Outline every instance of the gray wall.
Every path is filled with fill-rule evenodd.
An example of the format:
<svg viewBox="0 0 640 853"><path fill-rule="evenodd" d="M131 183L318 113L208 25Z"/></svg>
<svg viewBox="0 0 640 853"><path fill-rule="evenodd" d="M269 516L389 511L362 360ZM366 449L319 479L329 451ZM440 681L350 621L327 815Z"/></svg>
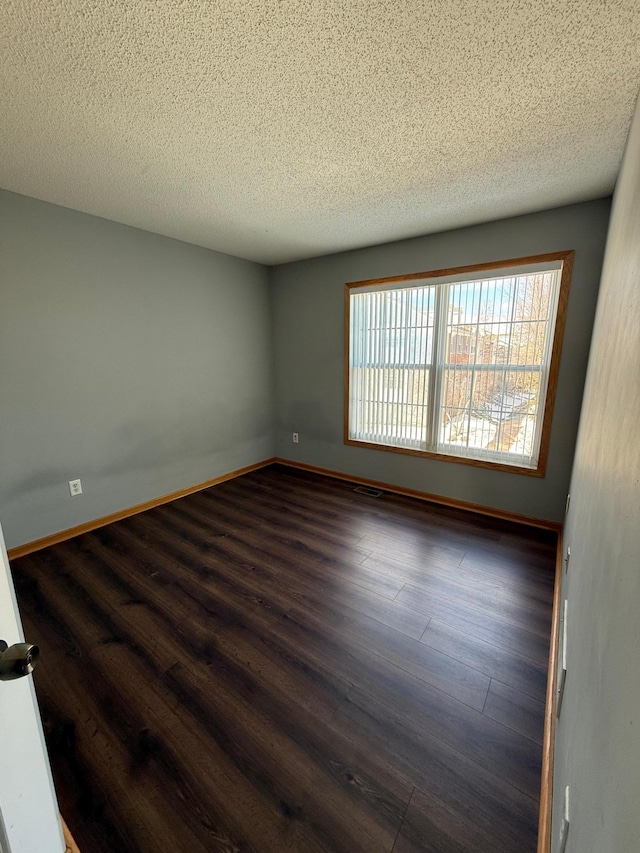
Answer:
<svg viewBox="0 0 640 853"><path fill-rule="evenodd" d="M9 548L217 476L272 456L272 381L270 355L270 311L266 268L259 265L7 192L0 191L0 516ZM85 494L71 499L66 482L81 477Z"/></svg>
<svg viewBox="0 0 640 853"><path fill-rule="evenodd" d="M9 548L223 474L274 455L433 493L554 520L561 519L568 483L609 207L606 200L273 268L268 272L259 265L0 190L0 514ZM547 477L540 479L343 445L343 347L343 288L346 281L566 249L577 249ZM68 496L67 480L82 477L84 494L73 499ZM277 449L273 443L273 411L277 411ZM301 444L290 443L293 430L300 432Z"/></svg>
<svg viewBox="0 0 640 853"><path fill-rule="evenodd" d="M615 196L571 486L571 501L564 539L571 548L571 560L562 591L568 600L567 682L561 716L558 722L555 763L553 847L556 851L564 786L571 786L568 853L636 853L640 848L640 443L638 427L640 423L640 107L637 107Z"/></svg>
<svg viewBox="0 0 640 853"><path fill-rule="evenodd" d="M276 447L279 457L423 491L555 521L561 520L568 488L610 205L607 199L415 239L279 266L270 271L273 294L277 429ZM345 282L511 258L574 248L576 254L547 473L542 479L453 463L343 445L343 303ZM291 432L300 432L300 445L292 445Z"/></svg>

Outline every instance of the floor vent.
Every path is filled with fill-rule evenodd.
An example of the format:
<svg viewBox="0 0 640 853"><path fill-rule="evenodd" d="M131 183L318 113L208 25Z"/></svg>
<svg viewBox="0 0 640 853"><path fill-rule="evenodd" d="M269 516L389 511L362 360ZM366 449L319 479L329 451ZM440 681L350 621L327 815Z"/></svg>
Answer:
<svg viewBox="0 0 640 853"><path fill-rule="evenodd" d="M362 486L359 486L354 489L355 492L367 495L373 497L380 497L383 493L382 491Z"/></svg>

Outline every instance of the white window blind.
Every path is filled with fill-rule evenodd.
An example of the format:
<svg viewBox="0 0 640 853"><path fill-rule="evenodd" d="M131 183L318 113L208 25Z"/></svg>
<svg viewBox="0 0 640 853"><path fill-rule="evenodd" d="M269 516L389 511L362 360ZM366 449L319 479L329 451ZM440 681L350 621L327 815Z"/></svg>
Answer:
<svg viewBox="0 0 640 853"><path fill-rule="evenodd" d="M529 469L537 467L563 262L555 261L520 268L401 284L377 284L350 289L349 304L349 393L348 438L355 441L512 465Z"/></svg>

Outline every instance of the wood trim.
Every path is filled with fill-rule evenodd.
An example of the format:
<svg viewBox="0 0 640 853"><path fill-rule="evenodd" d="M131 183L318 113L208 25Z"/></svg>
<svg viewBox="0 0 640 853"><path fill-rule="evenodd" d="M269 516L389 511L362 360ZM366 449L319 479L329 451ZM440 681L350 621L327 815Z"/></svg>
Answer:
<svg viewBox="0 0 640 853"><path fill-rule="evenodd" d="M391 452L448 462L463 464L527 476L542 477L546 474L554 409L572 272L575 253L573 249L564 251L417 273L345 283L344 332L344 397L343 424L344 444L387 452ZM506 463L475 459L430 451L391 446L351 439L349 433L350 374L349 364L350 342L350 294L352 289L381 284L407 282L473 272L481 272L513 266L521 266L562 260L562 270L547 387L542 420L540 449L537 468L532 469Z"/></svg>
<svg viewBox="0 0 640 853"><path fill-rule="evenodd" d="M543 477L546 471L551 434L551 430L561 358L570 288L575 252L570 251L565 254L560 285L552 350L550 364L541 434L541 439L538 468Z"/></svg>
<svg viewBox="0 0 640 853"><path fill-rule="evenodd" d="M83 533L88 532L155 507L235 478L273 463L276 458L272 458L253 464L187 488L179 490L111 514L53 534L8 550L8 557L10 561L74 537Z"/></svg>
<svg viewBox="0 0 640 853"><path fill-rule="evenodd" d="M345 284L348 288L369 286L406 281L418 280L428 278L436 278L472 272L489 270L512 266L523 266L531 264L557 260L565 260L575 253L572 249L563 251L496 261L428 271L352 282Z"/></svg>
<svg viewBox="0 0 640 853"><path fill-rule="evenodd" d="M350 482L375 488L433 503L484 515L499 519L543 529L560 532L562 528L561 524L553 521L519 514L483 505L403 487L384 482L319 467L279 457L276 457L273 462L295 468Z"/></svg>
<svg viewBox="0 0 640 853"><path fill-rule="evenodd" d="M349 443L349 415L350 393L350 285L345 283L344 294L344 356L343 360L344 366L343 391L343 439L345 444Z"/></svg>
<svg viewBox="0 0 640 853"><path fill-rule="evenodd" d="M545 471L538 468L534 469L498 462L494 462L434 452L401 447L396 447L353 439L346 437L344 444L406 455L411 455L446 462L454 462L478 467L536 477L544 477Z"/></svg>
<svg viewBox="0 0 640 853"><path fill-rule="evenodd" d="M561 530L558 535L553 606L547 689L545 709L545 720L543 740L542 769L537 853L550 853L551 843L555 731L557 692L557 684L561 590L561 585L563 566L563 536Z"/></svg>
<svg viewBox="0 0 640 853"><path fill-rule="evenodd" d="M64 819L60 815L60 818L63 834L65 845L65 853L81 853Z"/></svg>

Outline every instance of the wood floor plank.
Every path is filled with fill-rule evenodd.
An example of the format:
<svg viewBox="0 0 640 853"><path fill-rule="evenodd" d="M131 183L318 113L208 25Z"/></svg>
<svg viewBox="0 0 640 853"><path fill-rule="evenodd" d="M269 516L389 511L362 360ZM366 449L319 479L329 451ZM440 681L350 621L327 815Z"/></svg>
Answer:
<svg viewBox="0 0 640 853"><path fill-rule="evenodd" d="M428 600L431 596L453 600L468 605L494 619L516 626L525 626L528 631L545 638L550 634L550 619L548 608L533 601L526 601L523 596L514 597L512 591L502 591L489 584L484 588L478 588L470 592L465 582L451 576L447 577L426 571L421 579L405 585L417 598ZM367 558L365 564L375 568L372 558Z"/></svg>
<svg viewBox="0 0 640 853"><path fill-rule="evenodd" d="M379 853L420 850L526 853L535 849L540 766L541 691L548 652L549 585L555 556L550 534L386 493L378 499L355 492L353 484L274 465L16 560L13 569L25 628L42 647L42 663L34 673L63 814L84 853L178 853L260 851Z"/></svg>
<svg viewBox="0 0 640 853"><path fill-rule="evenodd" d="M184 807L183 817L201 838L197 849L209 849L214 840L222 843L222 849L234 849L247 842L239 826L231 827L232 808L226 811L221 825L213 818L221 816L215 801L216 793L226 786L232 805L239 800L248 813L253 813L246 798L239 795L238 788L242 780L233 779L229 764L208 745L208 752L214 760L203 765L199 760L207 741L202 733L189 749L192 727L184 726L174 727L174 712L179 706L174 696L161 696L164 667L176 659L170 652L161 664L154 657L161 654L163 646L153 643L153 656L118 627L112 618L97 605L91 595L85 598L89 610L80 607L81 596L74 595L72 608L68 607L69 599L60 594L64 587L52 578L39 581L48 603L65 623L67 632L88 659L83 679L85 689L105 707L96 709L96 719L125 743L129 752L130 767L126 777L140 775L140 764L148 763L147 751L154 759L153 774L146 780L162 791L176 787L174 797L161 803L159 810L165 815L176 795L181 794L175 806ZM155 811L147 827L153 845L161 846L167 837L181 841L175 827L158 827ZM144 607L136 609L134 625L138 624L144 615ZM189 819L189 801L195 798L196 806ZM178 754L191 757L186 765ZM142 663L147 663L149 671L146 675ZM119 682L115 690L113 678ZM122 795L126 798L126 787Z"/></svg>
<svg viewBox="0 0 640 853"><path fill-rule="evenodd" d="M233 534L222 537L207 545L195 513L181 509L170 515L179 515L179 522L167 513L159 516L157 521L151 520L150 524L155 526L156 535L162 535L162 528L173 531L177 536L189 529L189 541L207 549L207 557L211 559L215 557L232 562L236 566L243 566L252 571L255 567L268 569L282 574L289 573L294 582L300 578L323 587L328 581L340 585L356 585L393 601L402 586L402 581L379 573L361 564L369 553L352 547L342 549L338 556L329 548L323 557L309 547L302 547L297 539L289 540L270 531L267 537L246 530L241 536Z"/></svg>
<svg viewBox="0 0 640 853"><path fill-rule="evenodd" d="M488 676L542 701L546 694L547 668L519 656L499 646L479 640L464 632L433 619L429 623L420 641L474 668Z"/></svg>
<svg viewBox="0 0 640 853"><path fill-rule="evenodd" d="M231 567L234 572L241 572L244 578L257 583L256 594L260 594L260 583L279 583L290 598L289 606L302 601L312 607L322 606L330 602L343 608L350 608L414 639L420 639L428 623L429 619L393 599L401 587L399 581L380 575L357 563L311 562L294 550L292 558L281 550L267 550L245 536L241 542L232 534L216 540L216 544L212 547L197 522L198 514L175 509L171 513L180 515L182 527L174 526L170 518L155 530L156 541L163 541L162 536L171 536L168 546L173 551L178 531L190 530L189 543L197 547L206 561L209 570L213 567L222 572ZM136 548L136 536L128 541L128 546ZM242 566L250 566L249 574L243 571ZM195 556L191 555L189 561L193 567ZM168 534L172 529L175 535Z"/></svg>
<svg viewBox="0 0 640 853"><path fill-rule="evenodd" d="M453 810L431 792L427 794L416 788L401 828L393 848L393 853L453 853L463 853L472 849L476 853L495 853L503 848L493 826L480 826L475 816L459 809ZM523 852L532 848L522 847Z"/></svg>
<svg viewBox="0 0 640 853"><path fill-rule="evenodd" d="M38 675L38 694L44 707L45 725L56 783L63 792L61 803L76 805L67 819L78 842L90 850L107 851L115 849L129 851L150 850L164 838L174 836L178 815L186 823L184 841L197 851L210 849L208 831L204 840L198 837L199 814L201 799L197 799L198 808L188 821L188 812L182 808L197 791L182 774L165 773L157 766L151 767L144 755L155 743L149 732L149 719L141 714L137 701L132 705L124 701L121 687L114 691L83 645L59 614L51 599L47 596L48 625L31 624L29 615L24 621L29 630L39 630L43 652L52 663ZM234 849L232 838L218 826L217 835L226 842L220 849ZM59 630L48 630L54 618ZM31 600L22 587L22 599ZM82 660L82 672L78 672L78 660ZM207 818L210 827L212 814L209 810Z"/></svg>
<svg viewBox="0 0 640 853"><path fill-rule="evenodd" d="M422 725L447 742L473 755L487 766L498 768L501 773L519 783L529 785L530 796L537 796L539 784L539 756L529 743L498 726L478 712L442 692L432 690L429 684L374 653L366 643L345 642L340 633L334 630L332 617L326 622L291 610L272 627L273 637L281 641L281 648L294 647L305 668L322 673L328 683L334 675L374 693L393 708L403 708L411 715L419 717ZM193 597L214 611L220 600L204 592L200 581L181 581L183 588L193 587ZM255 618L262 618L263 613L257 613ZM275 607L269 606L267 612L272 612ZM203 585L209 586L210 578Z"/></svg>
<svg viewBox="0 0 640 853"><path fill-rule="evenodd" d="M365 787L354 784L330 785L333 820L323 810L323 793L326 799L327 777L349 773L327 742L313 748L321 730L317 720L302 739L304 751L292 741L291 729L301 729L299 710L292 722L282 716L279 727L265 722L260 693L254 689L245 697L248 673L232 663L210 642L189 660L175 661L179 646L170 633L159 630L144 607L137 609L135 620L118 619L117 608L103 611L106 588L95 572L89 579L85 573L85 588L96 593L90 600L102 602L84 614L77 606L70 620L73 632L90 651L91 663L102 672L109 661L125 678L125 687L119 690L126 705L135 707L140 684L147 683L144 708L153 737L168 751L188 755L192 776L200 787L206 783L209 761L197 776L194 771L204 748L214 752L224 730L223 755L216 751L213 767L225 766L225 777L212 781L229 796L233 773L240 767L258 791L277 805L283 803L297 815L294 849L321 849L352 850L358 838L364 849L388 850L409 796L391 806L383 796L370 805L371 820L362 817L353 794L375 792L375 779L364 780ZM249 820L265 822L265 815L259 813L257 802L250 802L247 791L237 791L242 775L236 782L233 800ZM271 849L287 849L289 831L271 839ZM56 578L44 583L48 599L55 600L60 588ZM378 820L385 810L391 808L394 823L381 831ZM186 713L193 718L198 708L197 725L180 726L175 717ZM156 639L147 655L141 654L142 641L151 633ZM156 713L158 706L173 704L171 715ZM283 799L286 791L297 791L297 800ZM336 816L347 814L350 819L344 825ZM287 758L284 767L274 755ZM210 742L210 732L216 732L219 736ZM197 625L191 624L192 634L197 634ZM304 760L310 753L316 761ZM186 776L184 766L178 775ZM213 809L210 797L207 809Z"/></svg>
<svg viewBox="0 0 640 853"><path fill-rule="evenodd" d="M430 649L399 632L360 612L344 606L335 600L313 598L304 605L298 598L293 599L273 588L271 594L279 597L277 606L280 612L288 611L293 618L319 620L326 626L327 636L344 642L345 647L358 644L411 672L431 684L472 706L481 709L484 704L489 683L489 678L451 657ZM211 567L207 573L200 573L199 583L211 588L214 594L220 594L220 586ZM253 596L258 593L256 586L242 592L244 606L251 606ZM174 559L180 557L180 546L167 544L166 550L171 552ZM233 580L228 576L227 585ZM270 605L270 609L274 610L276 605ZM253 584L250 576L247 583Z"/></svg>
<svg viewBox="0 0 640 853"><path fill-rule="evenodd" d="M432 559L449 562L455 565L459 565L467 552L462 548L440 545L434 536L419 535L407 536L404 541L389 531L372 531L361 538L360 544L363 549L410 564L419 568L427 561Z"/></svg>
<svg viewBox="0 0 640 853"><path fill-rule="evenodd" d="M453 584L463 588L460 592L461 599L465 595L472 595L475 600L476 593L485 598L495 598L497 602L503 600L515 606L522 606L546 613L552 598L552 587L538 582L537 572L527 579L519 578L512 582L502 576L498 576L481 568L474 569L433 558L415 559L401 559L399 555L391 557L373 552L363 559L362 564L380 573L393 578L402 579L406 583L420 586L427 576L430 580ZM360 540L360 547L364 540Z"/></svg>
<svg viewBox="0 0 640 853"><path fill-rule="evenodd" d="M470 707L481 710L484 705L489 684L489 677L451 656L430 647L428 653L423 652L425 645L381 625L373 627L370 619L368 624L361 619L356 620L353 613L339 613L336 607L327 608L323 611L318 607L306 608L298 606L290 608L287 617L306 627L313 625L323 628L326 640L339 640L349 647L362 646L370 653L395 665Z"/></svg>
<svg viewBox="0 0 640 853"><path fill-rule="evenodd" d="M288 608L291 615L297 615L298 619L323 619L330 637L343 639L347 646L357 643L416 675L439 689L451 694L463 702L479 709L483 708L489 683L488 677L458 661L433 649L425 650L424 645L362 613L342 605L334 599L330 602L316 597L305 606L298 600L281 600L278 606L284 610ZM200 583L213 585L216 592L215 581L210 570L208 575L201 576ZM166 545L172 549L174 557L179 556L179 547ZM272 594L277 594L277 590L272 590Z"/></svg>
<svg viewBox="0 0 640 853"><path fill-rule="evenodd" d="M544 721L544 699L537 699L496 680L492 680L484 710L486 715L524 735L537 743L542 744Z"/></svg>
<svg viewBox="0 0 640 853"><path fill-rule="evenodd" d="M237 499L241 502L263 497L263 505L269 509L268 523L284 526L289 532L295 525L295 529L320 535L323 539L332 538L341 543L356 544L362 536L359 531L359 523L354 523L352 500L342 498L334 493L327 496L326 502L322 502L317 488L302 494L299 486L294 490L287 491L273 483L272 479L265 481L266 478L255 477L250 480L237 479L234 483ZM319 505L322 509L321 514L317 512Z"/></svg>
<svg viewBox="0 0 640 853"><path fill-rule="evenodd" d="M350 532L344 537L331 537L317 525L309 524L296 524L295 518L289 513L284 514L276 508L255 501L250 516L250 529L260 529L266 524L274 541L282 541L283 535L287 542L295 542L309 554L320 559L328 557L339 559L344 557L351 558L357 552L366 557L371 549L353 544L353 536ZM226 512L232 511L240 515L248 515L246 508L248 502L245 498L228 495L225 501ZM194 502L200 501L205 505L209 498L209 492L199 492Z"/></svg>
<svg viewBox="0 0 640 853"><path fill-rule="evenodd" d="M533 550L528 542L525 548L521 542L519 547L515 547L511 541L497 550L484 546L470 545L462 560L461 565L471 568L479 568L489 573L501 577L522 578L531 579L533 569L538 583L543 583L549 586L553 585L553 572L550 565L550 556L546 549L540 552Z"/></svg>
<svg viewBox="0 0 640 853"><path fill-rule="evenodd" d="M245 660L250 661L253 679L265 670L264 655L257 655L243 642L251 636L253 625L242 624L242 613L237 611L225 620L224 607L233 604L233 598L216 588L217 596L210 606L194 609L196 602L202 604L202 597L197 587L191 597L180 597L177 586L159 585L149 577L142 578L135 573L130 573L127 578L135 585L134 589L118 584L118 594L113 598L105 586L104 580L121 581L126 575L127 564L120 566L117 575L109 572L109 566L103 562L99 564L100 587L95 591L102 602L109 601L117 608L120 598L126 600L133 595L142 595L147 602L161 602L163 595L170 594L172 614L181 622L188 622L191 636L189 645L196 659L204 658L210 667L212 650L207 639L214 633L218 651L225 642L225 634L233 630L233 635L226 647L226 654L232 656L244 645ZM279 612L275 606L253 600L257 608L252 618L252 624L258 619L265 622L268 629L273 614ZM308 683L305 688L303 705L317 714L323 705L321 696L312 696L313 703L310 707L307 702L312 692ZM105 550L95 540L102 538L107 540L113 537L103 537L98 531L86 538L92 539L91 551L94 557L105 557ZM203 634L199 618L218 617L213 632L210 624ZM380 768L376 768L375 773L370 772L366 790L372 792L376 789L373 779L381 775ZM301 694L295 690L295 683L290 680L286 688L286 694L290 699L295 695L298 700ZM341 747L338 734L334 733L331 740L344 756L348 751ZM282 673L277 674L270 670L270 683L275 684L282 679ZM361 769L356 773L353 767L352 780L366 778ZM161 636L163 626L154 626L149 629L156 635ZM260 708L260 697L254 692L251 697L254 705ZM201 644L193 647L194 639L200 632ZM376 813L381 810L381 798L374 803ZM242 611L246 611L247 599L241 598ZM300 706L295 711L295 719L300 718ZM316 731L319 721L314 719L312 729ZM113 554L117 561L118 553L117 549ZM264 642L267 638L257 635ZM294 724L288 723L289 730ZM306 738L308 747L309 734ZM353 740L353 733L348 737ZM338 766L337 760L333 763Z"/></svg>
<svg viewBox="0 0 640 853"><path fill-rule="evenodd" d="M324 621L316 614L314 635L310 632L306 617L296 608L288 609L286 621L272 623L273 614L280 616L291 602L286 597L273 590L273 598L256 599L251 588L247 593L236 580L232 588L227 585L226 592L246 609L253 607L253 622L270 620L267 625L274 635L281 636L283 632L295 630L301 635L293 644L299 655L307 653L310 637L319 635L322 641L314 647L314 651L326 649L331 643L332 655L325 665L343 672L345 683L360 683L366 688L379 690L381 694L391 696L394 704L403 691L398 682L406 678L406 671L411 667L400 657L401 666L385 666L373 655L372 644L376 636L371 632L354 640L355 628L347 622L347 629L336 627L341 616L334 610L328 609ZM439 694L427 694L426 684L422 687L421 713L432 712L431 727L438 718L446 719L446 725L437 728L438 735L454 745L469 748L468 738L483 741L490 762L497 761L503 772L514 778L520 775L525 764L530 761L530 747L509 733L501 732L491 722L457 702L448 701ZM206 613L221 615L224 598L220 587L211 576L195 580L181 579L177 583L182 590L192 590L192 601L200 601ZM193 620L193 613L181 614L175 586L171 592L173 603L172 609L182 621ZM376 674L383 671L391 674L392 686L388 692L375 682ZM486 682L483 678L478 704L480 708L484 703ZM410 690L412 695L420 695L416 686L416 679L412 679ZM533 790L537 792L537 769L534 765ZM311 663L318 668L318 658L312 652ZM304 631L298 632L299 620L306 624ZM373 672L368 681L361 678L368 672ZM147 589L143 594L147 600L150 593ZM486 745L495 742L496 750ZM418 669L419 673L424 676L424 670ZM449 687L448 680L442 686ZM139 585L150 581L139 581ZM90 536L100 536L99 532ZM480 761L485 757L479 754Z"/></svg>
<svg viewBox="0 0 640 853"><path fill-rule="evenodd" d="M537 664L544 666L548 660L549 635L530 631L530 624L518 625L464 603L460 603L456 598L442 593L428 592L407 583L397 595L396 600L423 614L460 630L478 639L497 645Z"/></svg>
<svg viewBox="0 0 640 853"><path fill-rule="evenodd" d="M413 776L416 786L429 796L443 803L452 814L452 821L469 816L479 829L476 841L483 836L492 838L495 851L518 851L522 853L533 853L536 847L537 821L537 800L510 785L499 772L480 767L465 754L458 753L423 727L419 720L394 711L371 696L354 689L349 696L350 702L342 708L347 720L358 720L360 726L374 734L381 729L387 732L387 749L395 755L397 763ZM463 849L475 852L476 846L470 844ZM429 840L428 835L424 840L426 848Z"/></svg>
<svg viewBox="0 0 640 853"><path fill-rule="evenodd" d="M419 723L421 731L463 754L484 770L497 774L511 786L533 800L538 799L540 784L541 750L514 730L498 725L487 716L442 694L424 690L423 686L412 681L404 674L391 670L385 673L385 678L373 683L364 670L361 677L354 679L354 687L364 708L369 709L375 700L376 707L386 707L388 712Z"/></svg>

